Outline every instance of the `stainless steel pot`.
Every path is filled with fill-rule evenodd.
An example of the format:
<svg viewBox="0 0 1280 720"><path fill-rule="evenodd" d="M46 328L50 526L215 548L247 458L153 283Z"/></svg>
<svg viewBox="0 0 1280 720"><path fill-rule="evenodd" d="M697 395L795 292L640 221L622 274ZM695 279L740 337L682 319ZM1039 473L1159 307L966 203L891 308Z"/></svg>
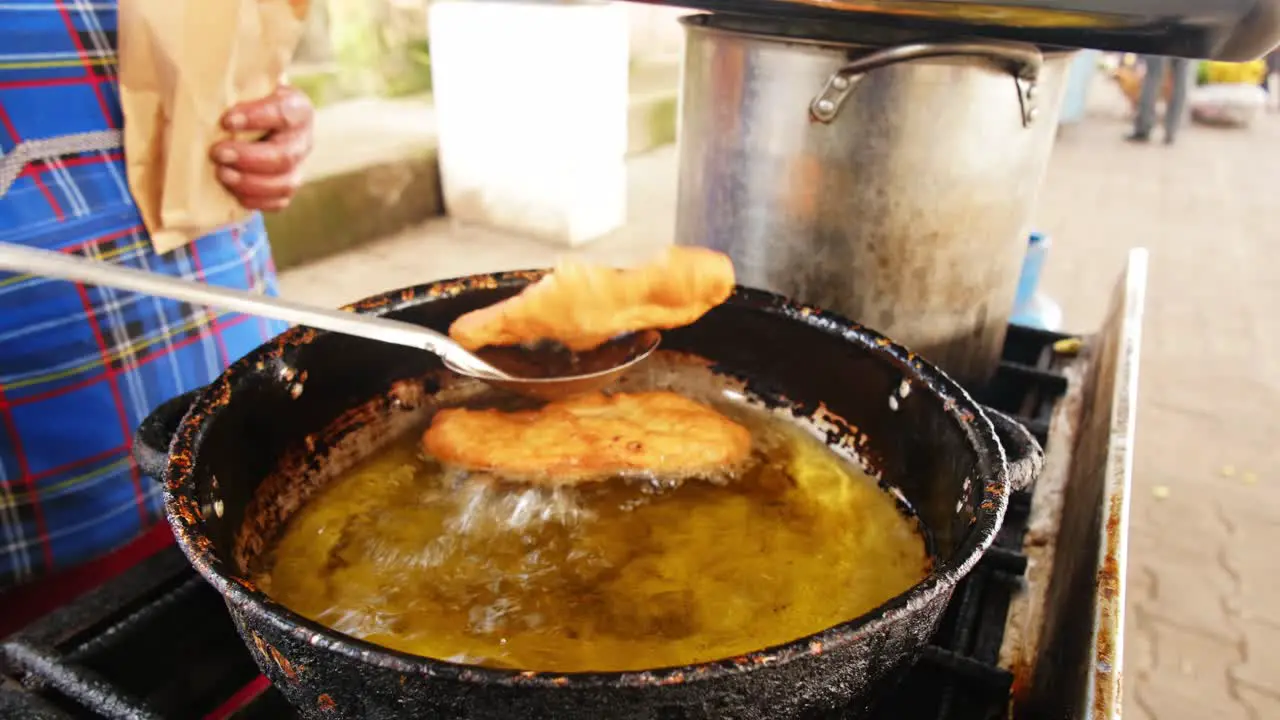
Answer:
<svg viewBox="0 0 1280 720"><path fill-rule="evenodd" d="M991 41L932 42L923 37L890 30L864 31L864 37L821 38L821 25L787 29L805 38L781 34L780 25L730 16L699 15L683 18L687 37L680 115L677 243L716 248L732 256L741 282L832 309L902 340L963 383L981 384L997 366L1025 249L1029 218L1053 142L1071 52L1045 52L1033 45Z"/></svg>

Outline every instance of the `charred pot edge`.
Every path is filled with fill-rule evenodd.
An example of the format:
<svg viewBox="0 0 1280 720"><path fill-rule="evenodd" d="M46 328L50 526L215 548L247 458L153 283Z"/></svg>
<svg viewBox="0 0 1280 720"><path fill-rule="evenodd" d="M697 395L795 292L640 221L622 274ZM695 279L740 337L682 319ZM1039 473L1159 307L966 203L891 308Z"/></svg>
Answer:
<svg viewBox="0 0 1280 720"><path fill-rule="evenodd" d="M157 482L163 482L163 476L168 466L169 447L182 421L204 388L201 387L176 396L162 403L146 417L136 430L133 441L133 456L141 472Z"/></svg>
<svg viewBox="0 0 1280 720"><path fill-rule="evenodd" d="M1004 413L984 405L983 410L992 423L1006 455L1009 481L1012 490L1026 490L1039 475L1044 466L1044 453L1037 440L1023 425Z"/></svg>
<svg viewBox="0 0 1280 720"><path fill-rule="evenodd" d="M180 547L195 569L225 597L231 608L314 647L344 656L355 662L409 674L483 685L561 689L568 692L605 687L648 687L686 684L750 671L807 656L815 656L858 640L885 625L907 620L915 609L950 595L955 582L970 571L993 541L1003 519L1010 489L1005 451L986 412L958 384L911 352L879 334L838 315L759 290L737 287L731 301L745 308L792 319L885 357L908 379L929 388L942 402L942 409L970 439L974 447L990 449L978 455L979 471L991 481L986 484L975 524L954 555L918 585L857 618L798 640L731 658L693 665L632 672L592 673L562 673L502 670L463 665L410 655L351 638L297 615L233 572L232 568L214 554L194 497L194 467L196 452L216 413L230 402L235 392L265 366L281 363L294 349L313 342L320 332L297 326L236 362L217 381L202 389L174 435L165 476L165 511ZM547 269L487 274L451 279L386 293L346 306L351 311L381 315L438 298L455 296L470 290L520 288L545 276Z"/></svg>

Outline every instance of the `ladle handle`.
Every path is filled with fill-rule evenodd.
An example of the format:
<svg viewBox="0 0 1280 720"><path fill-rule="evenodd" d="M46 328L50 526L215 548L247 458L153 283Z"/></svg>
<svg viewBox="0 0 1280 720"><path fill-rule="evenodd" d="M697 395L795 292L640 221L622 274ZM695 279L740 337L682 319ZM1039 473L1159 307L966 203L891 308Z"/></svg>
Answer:
<svg viewBox="0 0 1280 720"><path fill-rule="evenodd" d="M447 336L427 328L401 321L306 305L240 290L219 287L51 251L0 243L0 269L119 289L268 318L354 336L431 351L458 368L480 377L505 378L506 374L468 352Z"/></svg>

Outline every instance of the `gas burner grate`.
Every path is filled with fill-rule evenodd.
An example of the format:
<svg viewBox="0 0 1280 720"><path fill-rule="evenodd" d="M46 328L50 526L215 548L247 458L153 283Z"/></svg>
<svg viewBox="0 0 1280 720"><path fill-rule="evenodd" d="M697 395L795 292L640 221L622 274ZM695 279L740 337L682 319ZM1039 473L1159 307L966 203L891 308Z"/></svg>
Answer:
<svg viewBox="0 0 1280 720"><path fill-rule="evenodd" d="M1030 513L1033 487L1012 493L1005 519L994 543L970 574L957 586L938 630L919 662L908 672L895 692L888 694L872 714L873 720L1003 720L1007 715L1013 674L997 664L1012 596L1021 589L1028 560L1022 551ZM1070 336L1013 325L1008 332L1000 368L992 382L975 396L984 404L1013 416L1031 431L1045 449L1053 408L1067 390L1067 379L1057 368L1060 356L1053 346Z"/></svg>
<svg viewBox="0 0 1280 720"><path fill-rule="evenodd" d="M236 698L259 677L259 671L242 644L218 594L195 574L177 548L168 548L137 565L91 593L54 612L0 644L0 665L6 674L22 679L0 687L0 717L82 719L107 717L137 720L233 717L228 703ZM286 708L269 714L233 715L245 718L288 718L293 712Z"/></svg>
<svg viewBox="0 0 1280 720"><path fill-rule="evenodd" d="M169 547L93 591L36 622L0 644L0 718L51 720L128 719L287 720L298 715L265 681L241 641L218 594L198 577L178 550ZM920 660L884 698L871 717L877 720L998 720L1005 717L1013 675L996 665L1010 600L1023 581L1027 560L1021 552L1030 509L1030 493L1016 492L994 546L955 591L940 628ZM1065 378L1055 371L1053 344L1067 336L1011 325L998 374L977 399L1019 419L1045 444L1052 408L1068 387Z"/></svg>

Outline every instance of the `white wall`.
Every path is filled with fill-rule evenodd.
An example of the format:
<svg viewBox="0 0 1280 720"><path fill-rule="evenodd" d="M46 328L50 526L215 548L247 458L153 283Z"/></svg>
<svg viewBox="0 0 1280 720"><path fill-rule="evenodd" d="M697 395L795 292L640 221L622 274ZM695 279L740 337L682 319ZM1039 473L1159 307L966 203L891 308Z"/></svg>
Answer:
<svg viewBox="0 0 1280 720"><path fill-rule="evenodd" d="M631 3L626 3L630 36L631 57L635 58L678 57L683 51L683 29L677 21L680 16L692 12L686 9Z"/></svg>

